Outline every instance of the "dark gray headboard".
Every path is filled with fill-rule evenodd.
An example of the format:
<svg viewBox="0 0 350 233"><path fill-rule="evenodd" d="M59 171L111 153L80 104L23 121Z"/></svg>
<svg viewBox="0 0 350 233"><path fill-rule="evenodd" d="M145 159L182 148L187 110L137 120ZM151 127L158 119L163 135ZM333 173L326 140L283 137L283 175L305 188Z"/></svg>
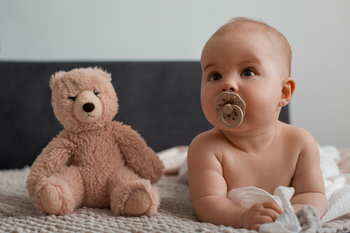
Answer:
<svg viewBox="0 0 350 233"><path fill-rule="evenodd" d="M51 91L49 87L49 82L51 75L60 70L68 71L75 68L86 67L100 67L112 74L112 82L116 90L119 101L119 112L114 119L129 125L140 133L150 147L157 151L180 145L188 145L197 134L211 128L201 111L200 100L201 67L199 62L0 62L0 104L1 108L0 115L1 124L0 129L0 169L21 168L26 165L31 165L37 156L52 138L56 136L63 128L53 114L51 103ZM280 119L285 122L289 123L289 117L288 108L283 108Z"/></svg>

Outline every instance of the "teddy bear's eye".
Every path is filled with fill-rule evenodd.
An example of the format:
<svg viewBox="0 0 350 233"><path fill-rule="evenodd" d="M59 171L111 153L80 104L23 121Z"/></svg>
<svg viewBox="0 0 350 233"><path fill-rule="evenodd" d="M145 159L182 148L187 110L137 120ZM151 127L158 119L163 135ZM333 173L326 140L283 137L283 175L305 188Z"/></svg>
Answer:
<svg viewBox="0 0 350 233"><path fill-rule="evenodd" d="M74 101L75 101L77 97L69 97L69 99L73 100Z"/></svg>
<svg viewBox="0 0 350 233"><path fill-rule="evenodd" d="M100 94L100 92L95 90L94 89L94 93L96 96Z"/></svg>

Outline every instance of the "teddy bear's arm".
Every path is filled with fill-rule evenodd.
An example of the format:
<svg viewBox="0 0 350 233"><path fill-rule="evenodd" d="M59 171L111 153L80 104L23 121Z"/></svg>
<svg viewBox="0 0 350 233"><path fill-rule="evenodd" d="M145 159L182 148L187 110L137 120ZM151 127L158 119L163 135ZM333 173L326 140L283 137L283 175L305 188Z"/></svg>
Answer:
<svg viewBox="0 0 350 233"><path fill-rule="evenodd" d="M114 134L117 142L128 166L132 169L143 178L148 179L153 183L159 181L163 173L164 165L160 160L158 155L150 148L147 145L143 138L135 131L131 127L120 123L121 124L115 124L114 130Z"/></svg>
<svg viewBox="0 0 350 233"><path fill-rule="evenodd" d="M33 196L36 189L36 184L46 177L49 177L52 173L57 172L64 166L65 166L68 161L74 146L73 143L62 137L58 136L59 137L53 139L42 151L40 155L35 160L31 167L31 171L28 177L27 182L27 188L31 196Z"/></svg>

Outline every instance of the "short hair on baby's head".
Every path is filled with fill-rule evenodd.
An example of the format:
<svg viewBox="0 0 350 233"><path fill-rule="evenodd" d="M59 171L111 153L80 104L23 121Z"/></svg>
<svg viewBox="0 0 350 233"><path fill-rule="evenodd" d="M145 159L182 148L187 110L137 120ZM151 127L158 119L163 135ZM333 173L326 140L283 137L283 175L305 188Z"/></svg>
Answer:
<svg viewBox="0 0 350 233"><path fill-rule="evenodd" d="M244 17L236 17L232 19L225 25L230 25L232 24L237 26L241 26L243 27L248 24L254 24L263 27L270 36L270 38L274 41L276 45L280 46L282 53L284 57L283 62L283 66L285 66L288 75L290 76L291 72L291 67L292 53L290 45L286 38L285 39L284 35L274 28L270 26L266 23L260 20L256 20Z"/></svg>

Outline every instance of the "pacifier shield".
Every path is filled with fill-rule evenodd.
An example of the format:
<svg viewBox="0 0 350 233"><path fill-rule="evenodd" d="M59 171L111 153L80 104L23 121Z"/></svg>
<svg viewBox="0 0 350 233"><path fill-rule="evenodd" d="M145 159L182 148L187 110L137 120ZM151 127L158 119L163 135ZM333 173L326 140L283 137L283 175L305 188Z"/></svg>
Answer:
<svg viewBox="0 0 350 233"><path fill-rule="evenodd" d="M245 103L238 94L231 92L224 92L215 98L214 103L214 111L218 114L223 125L229 128L234 128L240 125L243 120L243 118L245 114L245 110L246 106Z"/></svg>

